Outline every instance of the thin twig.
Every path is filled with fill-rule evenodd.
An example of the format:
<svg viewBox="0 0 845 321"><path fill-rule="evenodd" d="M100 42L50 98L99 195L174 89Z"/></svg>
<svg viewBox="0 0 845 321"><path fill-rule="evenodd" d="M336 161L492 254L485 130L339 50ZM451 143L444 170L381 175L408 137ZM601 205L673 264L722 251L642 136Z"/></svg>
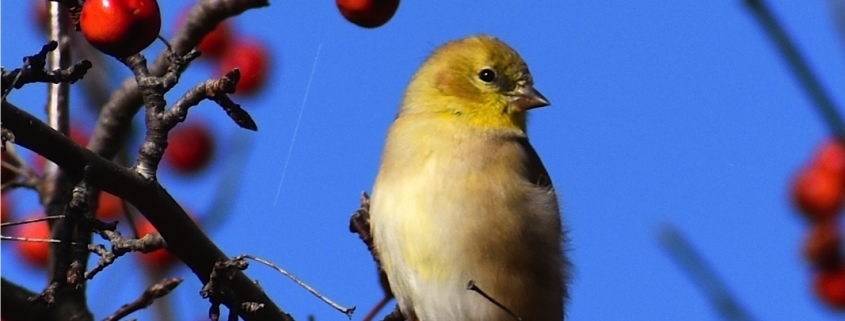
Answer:
<svg viewBox="0 0 845 321"><path fill-rule="evenodd" d="M36 222L52 220L57 219L61 219L65 218L65 215L56 215L54 216L48 216L42 217L23 220L22 221L8 222L0 223L0 227L4 227L20 225L32 223Z"/></svg>
<svg viewBox="0 0 845 321"><path fill-rule="evenodd" d="M54 243L60 243L63 241L56 239L32 238L26 237L8 236L0 235L0 240L14 241L33 242Z"/></svg>
<svg viewBox="0 0 845 321"><path fill-rule="evenodd" d="M766 33L775 44L778 50L783 56L794 75L799 81L828 125L830 130L838 137L845 138L845 123L835 104L807 63L805 58L801 54L792 40L770 10L762 0L744 0L744 4L749 8Z"/></svg>
<svg viewBox="0 0 845 321"><path fill-rule="evenodd" d="M669 256L680 265L682 269L703 292L707 298L714 306L721 316L727 320L740 321L750 321L754 319L739 303L731 294L724 282L720 279L707 263L693 248L674 226L667 224L658 232L658 239L661 246L668 251Z"/></svg>
<svg viewBox="0 0 845 321"><path fill-rule="evenodd" d="M485 292L479 287L475 284L474 280L470 280L467 284L467 290L476 292L489 301L501 309L516 320L518 321L522 321L522 318L518 316L507 307L502 304L489 295Z"/></svg>
<svg viewBox="0 0 845 321"><path fill-rule="evenodd" d="M116 321L128 315L137 311L148 307L154 303L156 299L160 298L165 296L175 289L183 280L183 278L173 277L175 278L166 278L154 284L148 288L134 301L128 304L125 304L110 316L106 317L103 321Z"/></svg>
<svg viewBox="0 0 845 321"><path fill-rule="evenodd" d="M355 307L347 308L340 305L320 293L312 287L277 265L261 258L250 255L241 255L232 259L234 260L241 260L245 258L250 259L268 266L276 270L286 276L299 285L314 295L340 312L351 318L356 308Z"/></svg>
<svg viewBox="0 0 845 321"><path fill-rule="evenodd" d="M392 297L386 296L385 296L360 320L363 321L370 321L374 320L376 316L392 299Z"/></svg>

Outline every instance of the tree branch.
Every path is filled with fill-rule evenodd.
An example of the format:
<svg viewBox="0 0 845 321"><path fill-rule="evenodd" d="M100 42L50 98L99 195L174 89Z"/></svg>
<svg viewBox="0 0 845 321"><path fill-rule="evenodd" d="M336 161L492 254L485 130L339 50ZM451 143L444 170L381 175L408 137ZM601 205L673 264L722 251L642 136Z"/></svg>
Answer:
<svg viewBox="0 0 845 321"><path fill-rule="evenodd" d="M96 128L88 145L91 150L107 159L113 158L128 138L129 124L143 103L140 91L134 77L124 81L120 88L116 90L101 112ZM218 24L228 18L241 14L247 10L270 5L268 0L202 0L193 7L187 15L185 24L169 41L176 54L183 55L197 46L205 35L213 31ZM168 50L164 51L148 70L151 76L162 76L168 68Z"/></svg>
<svg viewBox="0 0 845 321"><path fill-rule="evenodd" d="M127 201L137 208L158 230L167 243L169 251L185 263L200 280L203 284L207 283L214 264L219 261L224 261L228 258L202 231L184 211L168 192L155 181L146 180L129 169L119 166L74 143L68 138L51 129L38 119L4 100L0 115L6 128L15 134L16 143L41 155L61 166L68 174L81 177L87 165L85 176L88 184L102 189ZM246 320L292 320L289 316L280 310L276 304L269 299L263 291L241 272L235 272L231 281L231 287L240 302L257 302L265 307L253 312L241 310L239 315ZM230 310L239 308L229 306Z"/></svg>

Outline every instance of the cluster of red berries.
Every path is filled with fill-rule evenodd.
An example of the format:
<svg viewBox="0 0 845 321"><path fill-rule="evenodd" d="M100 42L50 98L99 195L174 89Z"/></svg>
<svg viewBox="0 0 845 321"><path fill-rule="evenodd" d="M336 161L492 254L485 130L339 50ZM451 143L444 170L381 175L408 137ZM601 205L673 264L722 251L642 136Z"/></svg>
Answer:
<svg viewBox="0 0 845 321"><path fill-rule="evenodd" d="M811 224L803 246L804 255L814 270L814 291L821 300L834 309L845 310L845 261L843 255L840 221L842 208L845 201L845 141L838 139L832 139L823 143L812 160L800 171L793 182L792 189L793 201L802 214Z"/></svg>

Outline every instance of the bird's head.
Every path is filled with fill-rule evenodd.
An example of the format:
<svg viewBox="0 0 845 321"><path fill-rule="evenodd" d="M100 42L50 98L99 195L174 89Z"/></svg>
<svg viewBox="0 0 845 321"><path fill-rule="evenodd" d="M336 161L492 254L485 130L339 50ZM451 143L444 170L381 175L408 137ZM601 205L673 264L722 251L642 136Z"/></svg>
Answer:
<svg viewBox="0 0 845 321"><path fill-rule="evenodd" d="M527 110L549 105L549 101L534 89L532 77L526 64L516 51L499 39L484 35L478 35L450 42L437 49L427 60L414 76L407 90L400 115L418 113L434 113L451 120L462 121L486 128L511 128L525 131Z"/></svg>

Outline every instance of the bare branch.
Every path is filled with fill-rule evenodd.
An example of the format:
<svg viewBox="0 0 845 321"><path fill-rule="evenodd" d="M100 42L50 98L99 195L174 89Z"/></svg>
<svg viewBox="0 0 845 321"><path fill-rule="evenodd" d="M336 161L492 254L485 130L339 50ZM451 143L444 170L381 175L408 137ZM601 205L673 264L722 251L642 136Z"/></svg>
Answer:
<svg viewBox="0 0 845 321"><path fill-rule="evenodd" d="M123 305L116 312L102 320L105 321L116 321L134 312L148 307L154 303L156 299L160 298L168 294L178 286L183 280L183 278L166 278L162 280L146 289L136 300L128 304Z"/></svg>
<svg viewBox="0 0 845 321"><path fill-rule="evenodd" d="M39 53L24 58L24 67L8 71L2 70L2 90L4 99L12 89L19 89L30 83L68 83L72 84L81 79L92 66L89 61L83 60L67 68L59 68L52 70L46 70L48 54L58 48L59 44L57 41L50 41L48 44L44 45Z"/></svg>
<svg viewBox="0 0 845 321"><path fill-rule="evenodd" d="M208 99L214 101L224 109L232 120L241 127L253 131L257 130L257 125L246 111L228 97L227 93L233 93L240 77L240 73L237 68L220 78L213 78L206 81L195 86L180 98L167 112L164 116L164 121L175 126L176 123L181 122L187 117L188 109L199 104L203 100Z"/></svg>
<svg viewBox="0 0 845 321"><path fill-rule="evenodd" d="M86 179L87 183L117 196L127 201L135 207L152 223L167 242L169 251L185 263L204 285L207 281L215 262L227 259L226 255L217 247L186 213L167 191L156 182L147 180L126 168L117 165L74 143L68 138L52 130L37 118L21 110L7 101L2 101L2 111L0 115L6 127L16 135L16 143L37 153L58 164L70 175L82 176L87 165L88 169ZM255 302L264 304L264 308L252 313L242 310L239 315L246 320L293 320L273 303L260 288L242 273L236 272L229 283L240 302Z"/></svg>
<svg viewBox="0 0 845 321"><path fill-rule="evenodd" d="M108 159L112 159L128 137L129 129L128 125L143 103L142 97L134 77L124 81L120 88L115 92L100 114L97 126L88 147L96 153ZM218 24L228 18L241 14L247 10L270 5L268 0L202 0L195 5L186 16L184 24L169 41L172 46L172 51L178 54L184 54L195 48L206 35L215 29ZM169 52L165 50L158 58L149 69L149 74L153 76L159 76L165 73L170 65L168 61Z"/></svg>
<svg viewBox="0 0 845 321"><path fill-rule="evenodd" d="M113 263L116 258L130 252L135 252L148 253L159 250L166 249L167 245L164 239L157 233L150 233L139 239L129 238L124 238L119 231L113 230L103 230L98 233L103 239L108 240L111 244L111 250L106 250L104 246L100 245L93 245L88 247L88 250L100 256L100 259L95 267L85 274L85 279L91 279L97 274Z"/></svg>

